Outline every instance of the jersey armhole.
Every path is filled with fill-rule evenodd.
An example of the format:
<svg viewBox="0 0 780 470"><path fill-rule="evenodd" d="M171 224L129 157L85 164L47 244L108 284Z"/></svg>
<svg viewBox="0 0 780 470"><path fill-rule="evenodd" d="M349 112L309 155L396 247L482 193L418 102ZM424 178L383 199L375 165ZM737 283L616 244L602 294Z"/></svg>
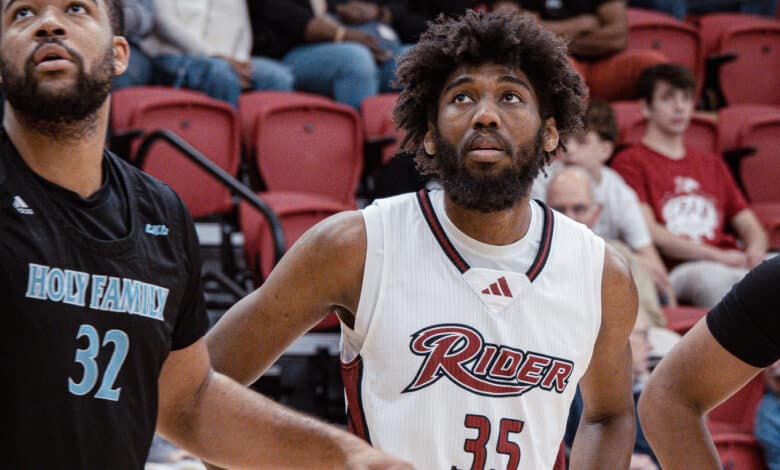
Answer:
<svg viewBox="0 0 780 470"><path fill-rule="evenodd" d="M363 216L366 230L366 254L360 296L354 322L354 330L342 323L342 340L341 353L343 362L350 362L359 354L369 329L378 299L382 275L384 248L384 237L382 220L378 206L372 205L360 211Z"/></svg>

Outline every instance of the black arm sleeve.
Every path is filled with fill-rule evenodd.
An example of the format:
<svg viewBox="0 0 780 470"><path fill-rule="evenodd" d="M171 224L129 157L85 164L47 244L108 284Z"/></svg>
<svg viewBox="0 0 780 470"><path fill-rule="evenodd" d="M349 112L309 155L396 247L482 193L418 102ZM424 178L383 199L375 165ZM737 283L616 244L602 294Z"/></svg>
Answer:
<svg viewBox="0 0 780 470"><path fill-rule="evenodd" d="M190 215L183 203L179 201L182 216L180 220L183 234L184 247L187 259L185 265L189 274L189 279L183 299L179 308L175 327L172 334L171 350L182 349L192 344L205 334L209 326L204 293L202 284L201 269L200 248L195 228Z"/></svg>
<svg viewBox="0 0 780 470"><path fill-rule="evenodd" d="M707 316L707 324L715 339L727 350L739 359L753 366L762 368L770 365L780 358L780 255L764 262L751 271L745 278L735 285L719 304L712 309Z"/></svg>

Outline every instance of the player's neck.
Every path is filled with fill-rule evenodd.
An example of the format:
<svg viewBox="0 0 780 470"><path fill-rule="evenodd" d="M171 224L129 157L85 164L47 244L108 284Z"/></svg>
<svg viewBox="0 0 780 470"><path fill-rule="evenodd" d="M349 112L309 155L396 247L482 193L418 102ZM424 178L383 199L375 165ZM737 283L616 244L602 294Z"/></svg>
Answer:
<svg viewBox="0 0 780 470"><path fill-rule="evenodd" d="M521 239L526 233L530 225L530 208L528 197L524 197L519 200L511 207L504 210L486 213L475 210L463 208L452 201L445 192L444 208L448 218L457 228L470 237L481 242L494 245L508 245Z"/></svg>
<svg viewBox="0 0 780 470"><path fill-rule="evenodd" d="M106 100L93 117L84 122L63 125L58 129L53 126L45 129L29 122L6 103L3 125L10 139L27 165L39 176L57 185L77 193L86 198L99 189L102 183L102 161L108 121L109 100Z"/></svg>
<svg viewBox="0 0 780 470"><path fill-rule="evenodd" d="M645 135L642 140L642 143L656 152L672 160L679 160L685 157L686 153L683 134L674 134L666 132L653 125L648 125Z"/></svg>

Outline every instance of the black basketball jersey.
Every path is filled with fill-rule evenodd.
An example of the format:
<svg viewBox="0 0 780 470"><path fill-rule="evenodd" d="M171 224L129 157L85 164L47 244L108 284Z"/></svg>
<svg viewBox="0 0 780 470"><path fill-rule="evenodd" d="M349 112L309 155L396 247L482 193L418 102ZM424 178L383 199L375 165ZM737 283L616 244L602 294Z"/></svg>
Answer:
<svg viewBox="0 0 780 470"><path fill-rule="evenodd" d="M169 352L192 344L206 332L207 324L196 235L188 213L174 191L106 151L104 158L104 193L113 195L118 214L125 214L121 223L79 223L79 206L65 203L61 194L29 169L3 130L0 136L0 329L0 370L3 381L0 393L0 468L142 469L155 428L158 400L158 375ZM125 228L125 235L110 238L97 236L90 226Z"/></svg>

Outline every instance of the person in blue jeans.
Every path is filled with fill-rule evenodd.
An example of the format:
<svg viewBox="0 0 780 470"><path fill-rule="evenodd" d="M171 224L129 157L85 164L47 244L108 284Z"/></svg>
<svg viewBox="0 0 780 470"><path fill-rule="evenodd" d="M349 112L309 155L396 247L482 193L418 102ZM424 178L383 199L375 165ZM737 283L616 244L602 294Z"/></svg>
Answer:
<svg viewBox="0 0 780 470"><path fill-rule="evenodd" d="M756 415L754 434L763 451L765 463L770 470L780 470L780 360L771 366L764 372L767 391L759 405Z"/></svg>

